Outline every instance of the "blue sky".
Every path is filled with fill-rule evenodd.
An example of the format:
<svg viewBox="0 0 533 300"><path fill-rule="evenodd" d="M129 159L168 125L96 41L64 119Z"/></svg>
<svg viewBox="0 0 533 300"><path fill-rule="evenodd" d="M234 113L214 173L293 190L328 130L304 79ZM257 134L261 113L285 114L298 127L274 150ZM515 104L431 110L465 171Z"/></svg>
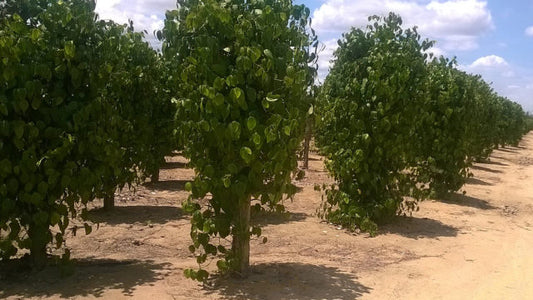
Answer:
<svg viewBox="0 0 533 300"><path fill-rule="evenodd" d="M396 0L295 0L295 4L306 4L312 10L313 26L325 47L320 56L320 75L323 79L327 74L330 60L338 38L351 27L362 27L366 25L368 15L376 14L383 15L393 11L401 15L405 26L417 25L422 36L436 41L435 47L432 51L436 54L448 57L457 57L459 68L471 73L481 74L487 82L491 82L496 92L521 104L526 111L533 112L533 35L533 1L517 0ZM164 11L175 8L176 0L99 0L97 4L97 11L102 18L114 20L123 23L132 18L137 29L145 29L150 33L163 26ZM153 36L147 38L154 42Z"/></svg>

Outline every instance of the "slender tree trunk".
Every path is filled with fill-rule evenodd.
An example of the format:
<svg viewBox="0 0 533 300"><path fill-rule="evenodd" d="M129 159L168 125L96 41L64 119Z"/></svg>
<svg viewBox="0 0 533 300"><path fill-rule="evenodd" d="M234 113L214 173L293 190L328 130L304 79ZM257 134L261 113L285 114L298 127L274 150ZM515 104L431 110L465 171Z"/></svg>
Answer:
<svg viewBox="0 0 533 300"><path fill-rule="evenodd" d="M104 195L104 210L105 210L109 211L114 209L115 206L114 191L110 192L109 192Z"/></svg>
<svg viewBox="0 0 533 300"><path fill-rule="evenodd" d="M151 176L151 183L155 183L159 182L159 169L158 169L152 173Z"/></svg>
<svg viewBox="0 0 533 300"><path fill-rule="evenodd" d="M239 211L238 220L235 228L236 232L233 234L232 249L234 256L234 262L232 268L232 272L239 277L247 277L249 270L250 241L250 209L251 205L249 196L248 196L240 201L239 202Z"/></svg>
<svg viewBox="0 0 533 300"><path fill-rule="evenodd" d="M312 124L313 120L310 116L306 121L305 134L304 143L303 164L303 169L308 169L309 165L309 160L310 142L312 135Z"/></svg>
<svg viewBox="0 0 533 300"><path fill-rule="evenodd" d="M310 139L310 135L308 135L306 134L304 142L304 148L303 165L303 169L308 169L309 165L309 157Z"/></svg>
<svg viewBox="0 0 533 300"><path fill-rule="evenodd" d="M33 268L37 269L41 269L45 267L47 262L47 254L46 247L48 243L48 236L49 234L47 228L40 225L30 224L28 235L31 241L30 252L30 261Z"/></svg>

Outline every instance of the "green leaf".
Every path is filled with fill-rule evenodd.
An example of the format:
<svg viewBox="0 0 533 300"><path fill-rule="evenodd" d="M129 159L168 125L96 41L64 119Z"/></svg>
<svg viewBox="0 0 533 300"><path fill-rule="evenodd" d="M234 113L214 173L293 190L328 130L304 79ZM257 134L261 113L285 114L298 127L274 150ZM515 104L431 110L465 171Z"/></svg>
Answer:
<svg viewBox="0 0 533 300"><path fill-rule="evenodd" d="M227 175L222 178L223 184L225 188L229 188L231 185L231 175Z"/></svg>
<svg viewBox="0 0 533 300"><path fill-rule="evenodd" d="M265 49L263 52L265 55L266 56L271 59L273 59L273 55L271 51L269 49Z"/></svg>
<svg viewBox="0 0 533 300"><path fill-rule="evenodd" d="M13 129L15 133L16 138L20 139L23 137L24 133L24 129L25 123L22 121L16 121L14 122L13 123Z"/></svg>
<svg viewBox="0 0 533 300"><path fill-rule="evenodd" d="M271 102L275 102L279 100L280 96L280 95L269 94L266 98L267 101Z"/></svg>
<svg viewBox="0 0 533 300"><path fill-rule="evenodd" d="M250 163L250 162L252 158L252 150L250 148L246 147L242 147L240 150L240 155L241 157L247 164Z"/></svg>
<svg viewBox="0 0 533 300"><path fill-rule="evenodd" d="M250 116L247 121L247 126L248 130L252 131L253 130L254 130L257 124L257 122L255 118L251 116Z"/></svg>
<svg viewBox="0 0 533 300"><path fill-rule="evenodd" d="M29 108L29 104L27 100L25 99L23 99L18 102L19 107L22 112L26 112L28 109Z"/></svg>
<svg viewBox="0 0 533 300"><path fill-rule="evenodd" d="M239 103L244 98L244 94L243 90L237 87L235 88L233 88L230 92L230 98L237 103Z"/></svg>
<svg viewBox="0 0 533 300"><path fill-rule="evenodd" d="M290 126L284 126L283 130L285 134L285 135L290 136L291 134L291 130Z"/></svg>
<svg viewBox="0 0 533 300"><path fill-rule="evenodd" d="M64 49L65 53L65 57L68 61L69 60L75 57L76 48L73 41L67 41L65 44Z"/></svg>
<svg viewBox="0 0 533 300"><path fill-rule="evenodd" d="M241 127L240 123L236 122L237 121L232 121L228 126L229 134L230 132L230 137L234 140L238 140L240 137L241 131Z"/></svg>
<svg viewBox="0 0 533 300"><path fill-rule="evenodd" d="M224 104L224 96L222 94L218 93L217 93L213 101L216 106L220 106Z"/></svg>
<svg viewBox="0 0 533 300"><path fill-rule="evenodd" d="M261 137L258 133L254 133L252 136L252 141L255 143L253 144L260 145L261 143Z"/></svg>
<svg viewBox="0 0 533 300"><path fill-rule="evenodd" d="M52 212L50 219L50 225L54 226L55 225L59 223L61 216L56 212Z"/></svg>
<svg viewBox="0 0 533 300"><path fill-rule="evenodd" d="M32 99L31 105L34 110L38 110L41 104L41 99L40 97L36 97Z"/></svg>
<svg viewBox="0 0 533 300"><path fill-rule="evenodd" d="M89 224L85 223L84 224L85 234L88 235L92 232L92 228Z"/></svg>

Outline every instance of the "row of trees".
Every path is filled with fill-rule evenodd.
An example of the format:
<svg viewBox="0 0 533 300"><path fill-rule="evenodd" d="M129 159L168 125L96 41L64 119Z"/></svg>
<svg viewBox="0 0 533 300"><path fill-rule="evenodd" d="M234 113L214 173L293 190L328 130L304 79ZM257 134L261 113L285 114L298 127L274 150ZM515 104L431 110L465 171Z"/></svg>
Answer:
<svg viewBox="0 0 533 300"><path fill-rule="evenodd" d="M516 145L526 130L524 113L520 105L498 95L492 89L480 76L468 74L457 69L454 61L428 55L432 42L421 39L415 28L403 29L401 17L391 13L388 17L369 17L371 24L365 29L353 29L344 35L334 56L334 65L325 81L318 99L319 119L317 125L317 139L320 149L327 158L327 168L336 180L336 185L326 188L326 198L321 209L322 215L331 221L350 227L357 226L372 232L376 230L376 223L390 220L393 215L415 209L417 201L431 195L440 196L460 189L469 175L469 168L474 161L485 159L495 147L507 145Z"/></svg>
<svg viewBox="0 0 533 300"><path fill-rule="evenodd" d="M404 196L423 199L428 186L437 192L455 190L463 183L472 160L484 158L494 146L517 142L523 133L523 112L519 106L498 96L479 78L456 70L452 61L430 60L425 53L432 43L420 39L415 29L402 30L400 17L374 18L375 24L366 30L353 30L341 40L335 63L323 87L315 87L317 38L310 26L310 10L289 0L180 0L176 10L166 12L165 28L156 34L163 42L161 54L154 52L131 27L97 19L92 0L5 1L1 3L0 58L0 198L0 257L13 257L19 249L29 249L34 265L42 265L46 258L46 246L52 242L61 247L68 224L90 200L103 197L109 207L115 190L156 174L164 155L181 145L197 176L185 188L192 193L184 206L191 214L191 249L201 267L210 256L218 258L218 269L244 275L248 272L250 236L261 236L261 228L249 226L252 208L282 209L281 200L296 193L291 181L297 170L297 154L305 134L308 145L313 119L317 120L317 139L338 185L326 191L325 217L341 224L372 229L375 221L389 218L403 208L413 208L415 202L403 202ZM201 269L185 271L187 276L204 281L209 274Z"/></svg>
<svg viewBox="0 0 533 300"><path fill-rule="evenodd" d="M142 34L132 32L133 28L108 21L98 21L94 11L95 2L73 0L69 1L7 1L1 8L3 17L0 21L0 195L0 257L8 258L16 254L19 249L29 249L33 265L40 266L45 263L48 245L52 243L61 247L70 218L83 211L83 205L96 198L104 198L106 207L112 207L114 191L157 171L164 156L174 148L172 132L175 128L172 102L166 100L169 93L161 76L165 69L156 52L144 42ZM91 231L87 223L86 232Z"/></svg>

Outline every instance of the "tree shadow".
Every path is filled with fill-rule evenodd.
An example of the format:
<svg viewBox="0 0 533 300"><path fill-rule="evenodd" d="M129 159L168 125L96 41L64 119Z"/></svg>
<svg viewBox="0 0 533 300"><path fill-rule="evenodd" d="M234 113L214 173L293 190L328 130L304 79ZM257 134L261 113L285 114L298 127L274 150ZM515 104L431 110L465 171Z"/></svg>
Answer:
<svg viewBox="0 0 533 300"><path fill-rule="evenodd" d="M184 214L181 208L170 206L116 206L113 210L107 211L102 208L89 211L88 214L87 219L95 223L105 223L114 225L121 224L146 223L163 224L182 218Z"/></svg>
<svg viewBox="0 0 533 300"><path fill-rule="evenodd" d="M494 151L499 151L511 153L515 153L520 149L504 148L499 148Z"/></svg>
<svg viewBox="0 0 533 300"><path fill-rule="evenodd" d="M313 157L309 156L308 160L311 161L321 161L322 159L321 157L317 156L318 157ZM299 160L303 161L303 157L302 159Z"/></svg>
<svg viewBox="0 0 533 300"><path fill-rule="evenodd" d="M484 171L494 173L503 173L503 172L499 170L495 170L487 167L485 167L478 165L473 165L471 168L471 169Z"/></svg>
<svg viewBox="0 0 533 300"><path fill-rule="evenodd" d="M280 212L270 211L262 211L260 212L254 212L251 217L251 223L254 225L264 226L269 225L278 225L288 223L301 221L307 218L309 214L303 213Z"/></svg>
<svg viewBox="0 0 533 300"><path fill-rule="evenodd" d="M467 178L465 182L467 183L465 184L477 185L492 186L493 184L487 182L476 178L470 177L472 178Z"/></svg>
<svg viewBox="0 0 533 300"><path fill-rule="evenodd" d="M486 210L492 209L496 209L496 207L492 206L488 201L476 198L458 193L452 193L438 200L447 204L470 207L475 208Z"/></svg>
<svg viewBox="0 0 533 300"><path fill-rule="evenodd" d="M181 169L188 168L188 163L182 162L167 162L160 166L160 170L176 169L181 168Z"/></svg>
<svg viewBox="0 0 533 300"><path fill-rule="evenodd" d="M137 288L142 285L151 284L168 276L171 272L171 263L155 263L151 261L144 261L132 260L122 261L105 259L72 260L67 266L50 266L41 271L35 272L10 272L5 280L0 281L0 298L14 297L24 299L38 297L68 298L79 297L102 297L107 290L119 290L125 297L131 297ZM73 274L67 277L59 271L68 267Z"/></svg>
<svg viewBox="0 0 533 300"><path fill-rule="evenodd" d="M415 239L424 238L455 237L458 233L458 229L449 225L447 225L437 220L426 218L421 218L402 216L398 216L389 223L380 226L379 233L397 234L405 237Z"/></svg>
<svg viewBox="0 0 533 300"><path fill-rule="evenodd" d="M183 153L180 151L174 151L172 152L165 156L171 157L182 156L183 156Z"/></svg>
<svg viewBox="0 0 533 300"><path fill-rule="evenodd" d="M492 160L488 160L486 161L481 162L479 163L486 164L495 165L504 166L508 166L510 165L501 162L497 162ZM490 157L494 158L499 159L505 159L505 158L493 155Z"/></svg>
<svg viewBox="0 0 533 300"><path fill-rule="evenodd" d="M146 187L146 188L150 190L167 191L181 191L185 189L185 185L186 183L192 181L190 180L164 180L166 181L151 182L147 182L142 185Z"/></svg>
<svg viewBox="0 0 533 300"><path fill-rule="evenodd" d="M348 273L332 267L299 263L264 263L251 266L251 273L249 277L245 279L221 278L215 278L212 287L206 287L208 294L220 295L225 298L234 299L328 299L356 299L370 292L372 289L356 281L357 277L353 274Z"/></svg>

